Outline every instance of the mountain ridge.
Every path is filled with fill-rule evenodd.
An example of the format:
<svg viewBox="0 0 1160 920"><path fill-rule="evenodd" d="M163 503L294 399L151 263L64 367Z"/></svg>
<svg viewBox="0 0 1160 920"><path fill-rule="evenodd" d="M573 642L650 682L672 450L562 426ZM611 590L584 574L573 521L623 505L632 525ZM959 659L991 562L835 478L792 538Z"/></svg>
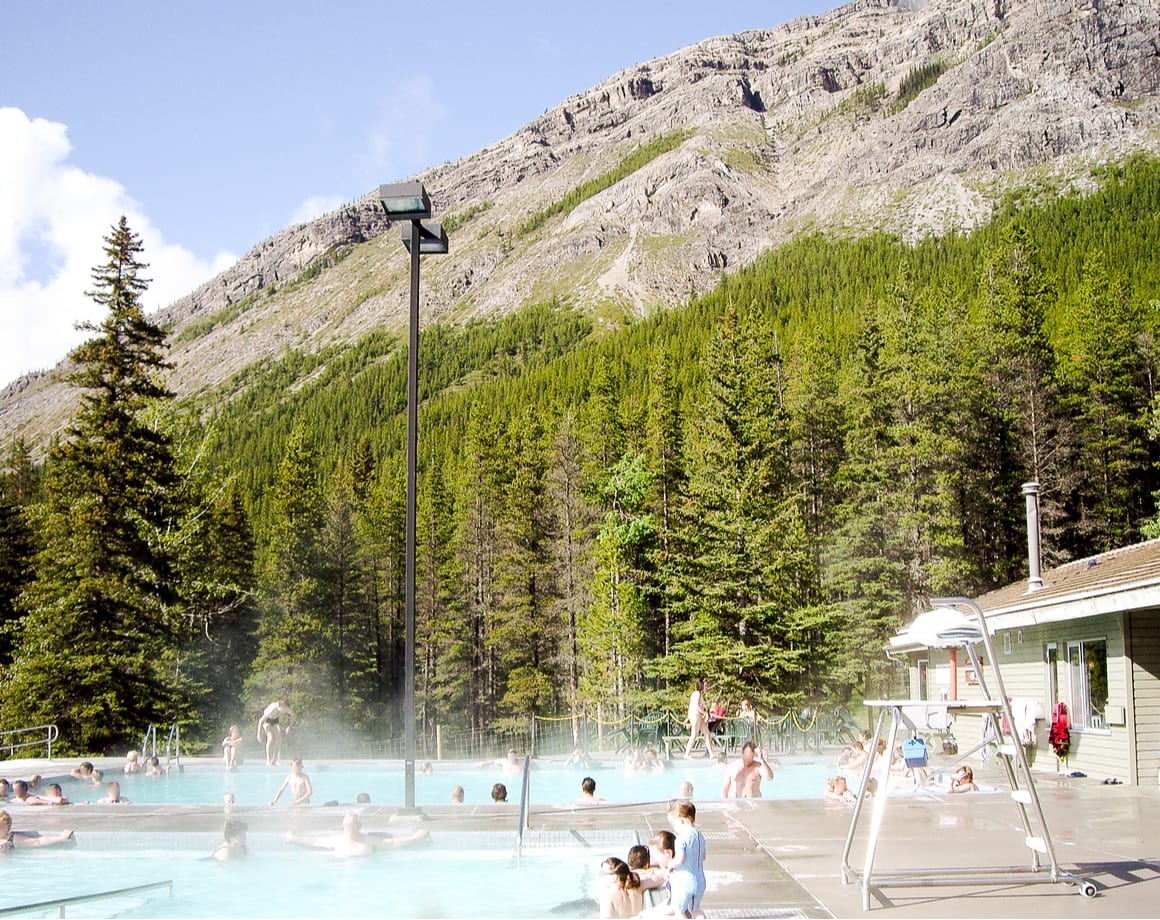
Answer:
<svg viewBox="0 0 1160 920"><path fill-rule="evenodd" d="M1043 194L1091 185L1090 166L1121 159L1134 150L1160 152L1160 12L1141 0L932 0L928 3L858 0L822 15L801 17L773 28L713 38L624 70L553 107L508 137L462 159L420 173L451 233L451 253L423 264L424 323L493 316L557 298L611 323L683 301L778 243L808 229L848 235L881 229L907 239L977 226L1007 191L1023 188ZM312 350L355 340L374 327L402 328L406 322L407 260L372 195L316 221L288 228L255 246L236 265L156 315L173 332L171 387L181 396L223 391L251 364L299 347ZM70 390L47 373L22 378L0 392L0 434L36 441L61 429L72 405ZM648 144L679 131L684 139L605 187L601 182ZM520 229L578 189L598 189L530 230Z"/></svg>

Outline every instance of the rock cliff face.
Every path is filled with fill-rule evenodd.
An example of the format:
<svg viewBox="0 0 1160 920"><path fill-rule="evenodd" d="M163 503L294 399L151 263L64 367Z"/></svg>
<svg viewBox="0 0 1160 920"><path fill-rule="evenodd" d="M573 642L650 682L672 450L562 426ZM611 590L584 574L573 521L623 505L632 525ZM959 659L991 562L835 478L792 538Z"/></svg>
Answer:
<svg viewBox="0 0 1160 920"><path fill-rule="evenodd" d="M822 16L803 17L769 30L715 38L627 70L563 102L509 137L463 160L432 168L421 175L450 231L452 254L423 260L424 321L492 315L555 297L606 317L683 303L770 246L806 229L852 234L879 228L911 239L985 221L1002 192L1021 184L1053 189L1083 187L1093 164L1160 147L1160 8L1151 0L857 0ZM160 314L174 334L172 386L182 395L219 389L249 365L292 348L314 349L354 339L375 326L401 327L406 321L407 259L371 197L310 224L290 228L256 246L237 265ZM0 433L38 438L58 428L70 408L63 388L44 375L17 382L0 395ZM609 176L640 146L683 131L679 145L527 232L520 227L585 183Z"/></svg>

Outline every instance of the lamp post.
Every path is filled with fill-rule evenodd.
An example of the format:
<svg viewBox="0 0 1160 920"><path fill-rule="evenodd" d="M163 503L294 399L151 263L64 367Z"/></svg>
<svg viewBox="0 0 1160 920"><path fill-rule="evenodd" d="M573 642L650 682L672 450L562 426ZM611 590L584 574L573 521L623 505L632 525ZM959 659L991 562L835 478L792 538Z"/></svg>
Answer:
<svg viewBox="0 0 1160 920"><path fill-rule="evenodd" d="M390 219L404 221L403 241L410 254L410 293L406 448L407 453L406 501L405 622L405 677L404 700L405 735L404 770L404 811L415 812L415 649L417 436L419 313L419 262L421 254L443 254L448 252L448 239L440 224L423 222L432 215L430 200L422 183L417 181L379 186L378 194L381 206Z"/></svg>

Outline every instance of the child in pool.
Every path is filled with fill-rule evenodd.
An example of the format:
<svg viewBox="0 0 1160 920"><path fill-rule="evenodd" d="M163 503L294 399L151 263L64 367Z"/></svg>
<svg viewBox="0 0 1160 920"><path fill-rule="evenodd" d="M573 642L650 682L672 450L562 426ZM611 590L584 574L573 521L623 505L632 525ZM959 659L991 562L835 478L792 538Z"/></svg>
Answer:
<svg viewBox="0 0 1160 920"><path fill-rule="evenodd" d="M601 875L607 884L601 891L599 901L601 918L624 918L637 916L643 908L643 895L638 875L630 869L625 862L615 857L610 857L601 864Z"/></svg>
<svg viewBox="0 0 1160 920"><path fill-rule="evenodd" d="M313 792L312 784L308 776L303 771L303 765L301 759L295 758L291 763L290 773L285 779L270 803L271 807L276 804L285 790L289 789L291 794L291 806L308 805Z"/></svg>
<svg viewBox="0 0 1160 920"><path fill-rule="evenodd" d="M646 890L663 888L668 882L668 872L659 866L652 865L650 850L648 846L636 845L629 849L627 856L627 866L638 875L641 889Z"/></svg>

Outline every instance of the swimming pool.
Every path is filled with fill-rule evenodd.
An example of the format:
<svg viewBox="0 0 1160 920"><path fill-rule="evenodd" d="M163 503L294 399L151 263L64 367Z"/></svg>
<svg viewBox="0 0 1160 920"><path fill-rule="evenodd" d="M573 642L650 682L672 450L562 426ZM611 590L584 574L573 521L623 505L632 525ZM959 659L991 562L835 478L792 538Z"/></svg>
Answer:
<svg viewBox="0 0 1160 920"><path fill-rule="evenodd" d="M295 848L273 833L249 834L249 858L227 864L204 858L220 840L220 835L207 833L83 833L75 849L19 850L4 857L5 875L19 883L6 883L0 896L0 909L41 899L77 895L173 879L172 897L164 890L123 895L67 907L68 917L185 918L240 917L536 917L549 915L556 906L591 896L600 861L605 855L622 854L637 840L634 832L588 832L587 849L568 834L528 835L522 856L514 855L513 834L479 832L433 833L430 847L379 852L365 858L340 859L325 851Z"/></svg>
<svg viewBox="0 0 1160 920"><path fill-rule="evenodd" d="M532 803L543 805L574 804L580 794L580 780L588 774L597 781L596 795L611 803L666 801L676 796L683 781L693 783L695 800L719 799L724 776L722 767L701 761L674 761L664 773L626 773L618 762L595 764L587 771L550 763L532 764L530 791ZM233 793L239 806L267 806L289 771L286 766L270 767L259 761L251 761L228 773L217 759L186 761L182 770L158 777L108 772L106 778L119 780L123 795L135 804L181 805L221 803L224 793ZM400 803L405 798L402 765L399 761L342 761L319 763L304 763L314 789L311 804L353 804L360 792L368 793L373 804ZM420 806L448 804L452 785L464 787L466 805L490 804L492 784L500 781L507 786L509 802L518 802L522 775L506 775L499 766L478 767L475 763L448 761L434 763L432 774L415 773L415 800ZM786 757L774 770L774 780L762 782L762 794L767 799L822 798L826 778L837 772L826 757ZM66 776L56 778L73 802L94 801L104 795L104 790ZM285 794L278 807L287 807Z"/></svg>

